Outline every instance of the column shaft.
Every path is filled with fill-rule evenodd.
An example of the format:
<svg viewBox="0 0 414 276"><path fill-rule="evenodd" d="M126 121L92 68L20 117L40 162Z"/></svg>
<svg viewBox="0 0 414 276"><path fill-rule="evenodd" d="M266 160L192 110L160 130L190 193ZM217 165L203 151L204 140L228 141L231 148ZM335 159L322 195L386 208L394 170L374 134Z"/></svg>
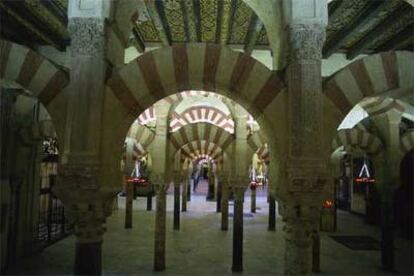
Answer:
<svg viewBox="0 0 414 276"><path fill-rule="evenodd" d="M236 196L234 202L234 206L233 229L233 248L232 269L233 272L239 272L243 271L243 200L241 196Z"/></svg>
<svg viewBox="0 0 414 276"><path fill-rule="evenodd" d="M256 187L253 187L251 190L251 211L252 213L256 213Z"/></svg>
<svg viewBox="0 0 414 276"><path fill-rule="evenodd" d="M151 211L152 209L152 195L150 194L148 195L147 196L147 205L146 209L147 211Z"/></svg>
<svg viewBox="0 0 414 276"><path fill-rule="evenodd" d="M269 209L268 226L268 230L271 231L275 231L276 229L276 204L274 196L273 196L269 194L268 201L269 199Z"/></svg>
<svg viewBox="0 0 414 276"><path fill-rule="evenodd" d="M222 188L221 208L221 230L228 230L228 186L227 181L223 181Z"/></svg>
<svg viewBox="0 0 414 276"><path fill-rule="evenodd" d="M315 232L312 238L313 245L312 248L312 272L316 273L320 272L320 236L318 232Z"/></svg>
<svg viewBox="0 0 414 276"><path fill-rule="evenodd" d="M161 271L165 269L165 253L166 231L166 193L162 191L157 193L156 198L156 208L155 227L155 231L154 258L154 271Z"/></svg>
<svg viewBox="0 0 414 276"><path fill-rule="evenodd" d="M173 229L175 230L179 230L180 228L180 187L179 182L178 184L174 184L174 212L173 225Z"/></svg>
<svg viewBox="0 0 414 276"><path fill-rule="evenodd" d="M220 180L218 183L217 190L216 207L216 212L221 212L221 207L222 201L221 203L222 197L222 183Z"/></svg>
<svg viewBox="0 0 414 276"><path fill-rule="evenodd" d="M77 242L76 245L74 275L101 275L102 273L101 269L102 265L102 242L95 242L89 243Z"/></svg>
<svg viewBox="0 0 414 276"><path fill-rule="evenodd" d="M181 205L182 212L186 212L187 210L187 196L188 186L186 182L183 183L182 196L182 200L181 204L182 206Z"/></svg>
<svg viewBox="0 0 414 276"><path fill-rule="evenodd" d="M133 199L134 187L134 183L127 183L127 193L126 202L125 221L125 229L133 228L132 227L132 217L133 211L132 213L133 207Z"/></svg>

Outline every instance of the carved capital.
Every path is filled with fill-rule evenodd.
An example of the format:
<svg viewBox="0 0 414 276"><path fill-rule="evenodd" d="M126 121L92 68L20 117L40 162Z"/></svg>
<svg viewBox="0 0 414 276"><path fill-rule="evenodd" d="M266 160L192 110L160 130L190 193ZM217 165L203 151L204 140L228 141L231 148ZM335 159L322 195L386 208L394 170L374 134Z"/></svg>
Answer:
<svg viewBox="0 0 414 276"><path fill-rule="evenodd" d="M104 19L100 18L86 18L74 17L69 19L68 27L71 37L71 44L70 49L72 55L97 56L103 53L105 49L105 23Z"/></svg>
<svg viewBox="0 0 414 276"><path fill-rule="evenodd" d="M150 174L150 178L151 184L152 184L157 195L159 195L166 194L167 190L168 190L169 186L165 180L165 178L163 174L153 172L153 173Z"/></svg>
<svg viewBox="0 0 414 276"><path fill-rule="evenodd" d="M105 226L105 219L107 216L107 205L83 204L74 204L66 208L69 217L74 224L75 228L75 235L77 236L78 242L84 243L101 242L104 233L106 229Z"/></svg>
<svg viewBox="0 0 414 276"><path fill-rule="evenodd" d="M78 189L83 190L95 190L99 188L98 182L98 178L100 170L99 166L95 164L69 164L65 165L59 165L58 170L59 186L76 190Z"/></svg>
<svg viewBox="0 0 414 276"><path fill-rule="evenodd" d="M289 41L289 45L290 51L289 58L290 62L301 63L306 63L310 61L322 60L322 49L325 39L325 29L322 25L316 24L294 24L288 26Z"/></svg>
<svg viewBox="0 0 414 276"><path fill-rule="evenodd" d="M328 182L329 175L324 161L319 159L312 160L304 159L298 159L293 161L289 161L286 169L287 175L287 179L290 192L299 192L316 193L320 193Z"/></svg>

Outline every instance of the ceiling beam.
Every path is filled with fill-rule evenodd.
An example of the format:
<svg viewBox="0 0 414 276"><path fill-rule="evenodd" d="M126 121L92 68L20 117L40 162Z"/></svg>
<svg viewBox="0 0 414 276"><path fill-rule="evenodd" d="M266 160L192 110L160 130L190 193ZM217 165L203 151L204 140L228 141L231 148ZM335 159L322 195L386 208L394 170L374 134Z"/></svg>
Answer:
<svg viewBox="0 0 414 276"><path fill-rule="evenodd" d="M373 1L364 9L362 13L357 16L352 22L339 32L332 37L324 46L323 53L324 58L327 58L339 50L347 40L357 33L363 32L366 28L366 26L373 18L376 15L380 12L385 10L390 5L385 5L385 1L383 0L381 1ZM391 3L389 0L387 3Z"/></svg>
<svg viewBox="0 0 414 276"><path fill-rule="evenodd" d="M250 56L256 44L257 39L263 26L263 24L256 14L254 13L253 12L250 22L248 30L245 41L244 52L246 54Z"/></svg>
<svg viewBox="0 0 414 276"><path fill-rule="evenodd" d="M226 43L228 42L231 36L233 28L233 24L235 20L234 19L236 12L238 3L237 2L241 0L231 0L230 14L229 19L228 33L226 39Z"/></svg>
<svg viewBox="0 0 414 276"><path fill-rule="evenodd" d="M414 41L414 24L411 24L404 29L404 30L397 34L392 38L381 45L375 49L375 52L379 52L386 51L403 49L407 46Z"/></svg>
<svg viewBox="0 0 414 276"><path fill-rule="evenodd" d="M137 50L140 53L144 53L145 51L145 44L140 34L136 25L135 25L132 30L133 36L133 45Z"/></svg>
<svg viewBox="0 0 414 276"><path fill-rule="evenodd" d="M161 16L164 15L163 10L159 5L162 5L162 1L145 0L145 5L150 16L158 33L159 37L161 41L164 46L168 46L171 45L171 37L168 31L168 25L166 22L165 16Z"/></svg>
<svg viewBox="0 0 414 276"><path fill-rule="evenodd" d="M51 45L56 48L59 49L63 49L65 45L60 45L51 38L46 34L36 28L29 22L24 18L18 14L19 13L13 11L11 8L6 5L5 5L3 1L0 1L0 9L10 16L16 21L38 37L39 39L43 41L47 44Z"/></svg>
<svg viewBox="0 0 414 276"><path fill-rule="evenodd" d="M410 23L414 22L414 13L412 8L407 9L407 5L403 5L393 12L384 20L366 35L356 43L350 48L347 54L347 59L352 59L362 53L366 50L372 48L376 48L379 41L385 37L390 36L400 31L406 27Z"/></svg>
<svg viewBox="0 0 414 276"><path fill-rule="evenodd" d="M188 42L192 42L191 32L190 28L189 19L188 9L187 6L186 1L180 1L180 6L183 17L184 23L184 30L186 35L187 41Z"/></svg>
<svg viewBox="0 0 414 276"><path fill-rule="evenodd" d="M197 40L199 42L201 42L202 35L201 32L201 13L200 4L199 0L193 0L193 9L195 21L195 26L196 30Z"/></svg>

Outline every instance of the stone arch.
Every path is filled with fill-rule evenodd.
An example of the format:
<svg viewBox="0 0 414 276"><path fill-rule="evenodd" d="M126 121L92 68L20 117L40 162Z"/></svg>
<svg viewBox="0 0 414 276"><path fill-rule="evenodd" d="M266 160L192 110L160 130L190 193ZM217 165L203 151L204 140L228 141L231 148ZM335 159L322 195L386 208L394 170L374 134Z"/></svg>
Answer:
<svg viewBox="0 0 414 276"><path fill-rule="evenodd" d="M180 113L173 111L170 116L170 131L175 131L188 124L200 123L202 122L215 124L215 125L227 130L230 132L234 132L234 122L230 114L227 114L217 108L209 106L194 106L187 109Z"/></svg>
<svg viewBox="0 0 414 276"><path fill-rule="evenodd" d="M239 104L255 117L264 132L269 138L275 123L274 110L279 98L283 100L281 91L286 87L281 78L281 72L271 71L260 63L243 53L235 52L228 48L213 44L197 43L193 44L178 44L171 47L165 47L146 53L118 70L114 70L112 76L107 82L107 90L105 102L104 119L108 126L103 131L103 150L105 155L120 157L123 139L133 121L146 109L157 101L161 99L181 91L196 90L212 91L231 99ZM105 173L112 171L111 156L104 160ZM272 152L276 151L275 147L282 143L274 143L274 147L271 147ZM104 179L110 181L110 176Z"/></svg>
<svg viewBox="0 0 414 276"><path fill-rule="evenodd" d="M364 58L357 60L341 70L330 78L324 85L324 94L334 105L337 110L344 116L357 104L366 97L376 96L395 89L402 88L407 88L414 87L414 79L411 77L414 70L414 53L406 51L397 51L395 52L386 52L368 56Z"/></svg>
<svg viewBox="0 0 414 276"><path fill-rule="evenodd" d="M26 90L31 92L33 96L37 98L45 107L53 119L60 141L63 142L63 132L64 118L62 115L64 108L64 99L60 98L59 101L52 101L62 94L60 93L69 82L69 75L67 71L61 67L56 65L40 54L24 46L8 41L0 39L0 80L8 82L12 85L17 85Z"/></svg>
<svg viewBox="0 0 414 276"><path fill-rule="evenodd" d="M326 114L324 122L325 136L325 143L330 143L337 134L337 128L353 107L367 97L385 96L391 91L400 89L405 90L414 88L414 80L411 76L414 69L414 54L407 51L392 51L371 55L355 61L344 68L325 81L323 92L325 96L325 106ZM326 144L326 151L330 150L330 145Z"/></svg>
<svg viewBox="0 0 414 276"><path fill-rule="evenodd" d="M230 134L222 128L216 126L212 124L204 123L197 123L195 124L187 125L181 128L177 131L169 134L169 141L177 151L178 150L187 144L191 143L191 141L195 141L200 140L209 141L214 144L219 145L224 151L234 140L234 135Z"/></svg>
<svg viewBox="0 0 414 276"><path fill-rule="evenodd" d="M367 153L373 154L377 153L383 149L383 144L381 140L376 136L368 132L361 129L354 128L352 129L345 129L339 130L337 135L332 142L332 150L334 151L338 148L342 146L346 147L350 146L354 147L355 146L361 147L359 148L366 150Z"/></svg>
<svg viewBox="0 0 414 276"><path fill-rule="evenodd" d="M184 156L188 157L193 160L194 160L203 156L209 156L209 157L219 163L225 153L225 148L223 148L219 145L205 140L195 140L183 145L181 148L181 155Z"/></svg>

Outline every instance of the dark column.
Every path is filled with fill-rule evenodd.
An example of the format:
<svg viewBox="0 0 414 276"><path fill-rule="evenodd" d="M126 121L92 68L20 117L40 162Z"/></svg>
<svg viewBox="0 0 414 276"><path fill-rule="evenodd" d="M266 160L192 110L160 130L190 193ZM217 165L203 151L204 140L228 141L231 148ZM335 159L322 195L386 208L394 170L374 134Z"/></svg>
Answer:
<svg viewBox="0 0 414 276"><path fill-rule="evenodd" d="M318 231L315 231L312 238L313 239L312 244L313 242L312 249L312 272L316 273L320 272L320 237Z"/></svg>
<svg viewBox="0 0 414 276"><path fill-rule="evenodd" d="M190 178L186 181L187 189L187 201L191 201L191 178Z"/></svg>
<svg viewBox="0 0 414 276"><path fill-rule="evenodd" d="M243 272L243 200L244 192L241 188L237 188L235 192L234 208L233 227L233 248L232 271L234 272Z"/></svg>
<svg viewBox="0 0 414 276"><path fill-rule="evenodd" d="M256 188L257 187L253 186L251 188L251 211L252 213L256 213Z"/></svg>
<svg viewBox="0 0 414 276"><path fill-rule="evenodd" d="M101 275L102 273L101 269L102 265L102 242L79 242L79 240L76 244L75 258L75 262L74 275Z"/></svg>
<svg viewBox="0 0 414 276"><path fill-rule="evenodd" d="M154 271L160 271L165 270L165 252L166 230L166 191L164 190L165 186L160 184L157 188L156 203L156 209L155 226L155 230L154 235L155 233L154 254Z"/></svg>
<svg viewBox="0 0 414 276"><path fill-rule="evenodd" d="M147 205L146 209L147 211L151 211L152 209L152 195L151 192L148 196L147 194Z"/></svg>
<svg viewBox="0 0 414 276"><path fill-rule="evenodd" d="M221 212L221 208L222 192L222 182L220 181L218 182L217 191L216 208L216 212Z"/></svg>
<svg viewBox="0 0 414 276"><path fill-rule="evenodd" d="M187 210L187 192L189 189L187 183L184 181L183 183L182 196L181 208L182 212L186 212Z"/></svg>
<svg viewBox="0 0 414 276"><path fill-rule="evenodd" d="M127 193L126 202L125 221L125 229L129 229L132 228L132 215L133 203L134 183L127 183Z"/></svg>
<svg viewBox="0 0 414 276"><path fill-rule="evenodd" d="M276 205L275 198L269 193L268 199L269 205L269 211L268 226L268 230L271 231L275 231L276 229Z"/></svg>
<svg viewBox="0 0 414 276"><path fill-rule="evenodd" d="M381 224L381 258L383 269L387 271L394 271L394 235L393 206L393 201L383 201L381 207L382 205L381 216L382 217Z"/></svg>
<svg viewBox="0 0 414 276"><path fill-rule="evenodd" d="M179 183L174 183L174 212L173 225L173 229L175 230L179 230L180 228L180 187Z"/></svg>
<svg viewBox="0 0 414 276"><path fill-rule="evenodd" d="M227 180L224 180L222 184L222 189L221 208L221 230L227 231L228 229L228 193L229 189L228 188Z"/></svg>

